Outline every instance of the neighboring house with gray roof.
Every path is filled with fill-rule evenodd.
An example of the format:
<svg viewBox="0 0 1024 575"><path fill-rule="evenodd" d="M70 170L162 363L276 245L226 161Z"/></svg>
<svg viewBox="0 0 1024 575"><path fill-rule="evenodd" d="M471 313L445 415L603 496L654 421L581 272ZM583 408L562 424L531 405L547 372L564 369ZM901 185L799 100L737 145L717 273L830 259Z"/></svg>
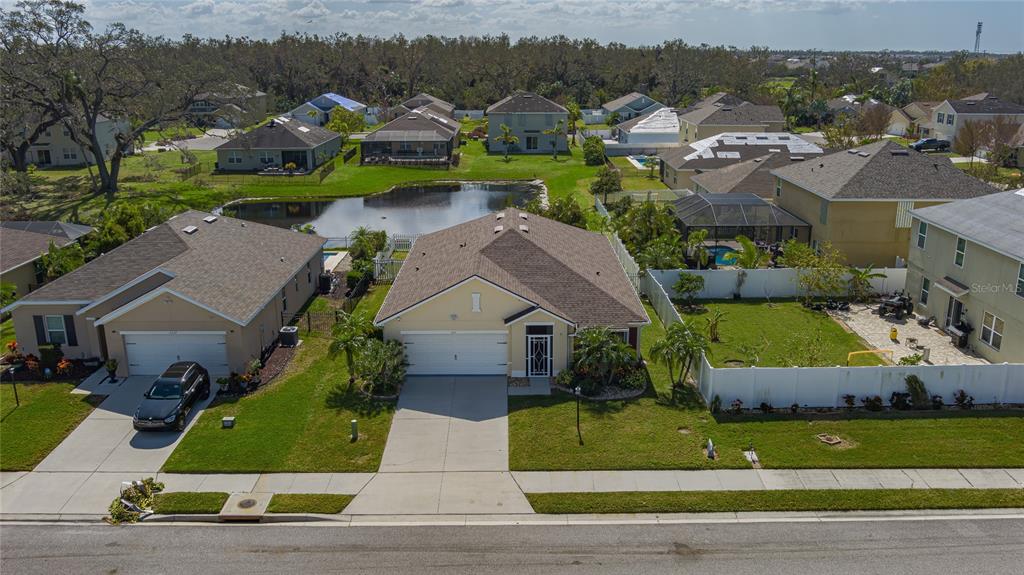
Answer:
<svg viewBox="0 0 1024 575"><path fill-rule="evenodd" d="M424 105L395 119L368 135L360 141L361 163L400 162L407 160L428 160L446 162L451 162L454 150L458 147L461 124L428 106Z"/></svg>
<svg viewBox="0 0 1024 575"><path fill-rule="evenodd" d="M775 177L775 203L813 225L810 242L815 246L828 242L844 254L849 265L860 266L870 265L887 266L897 265L907 258L907 247L911 233L910 210L957 200L985 196L998 190L955 167L948 158L927 155L907 149L892 141L884 140L858 148L836 152L817 158L784 166L770 171Z"/></svg>
<svg viewBox="0 0 1024 575"><path fill-rule="evenodd" d="M383 331L385 339L400 341L405 345L410 374L451 374L506 375L513 377L553 377L570 363L576 330L599 325L619 331L630 345L639 350L640 329L651 321L605 236L512 208L417 238L374 321Z"/></svg>
<svg viewBox="0 0 1024 575"><path fill-rule="evenodd" d="M984 93L959 100L945 100L933 109L931 121L934 129L931 137L953 141L961 127L968 121L977 122L991 121L998 115L1013 123L1024 123L1024 105L1001 100L996 97Z"/></svg>
<svg viewBox="0 0 1024 575"><path fill-rule="evenodd" d="M934 318L940 329L969 325L968 344L974 352L993 363L1024 363L1024 190L999 193L913 210L906 289L913 298L919 315Z"/></svg>
<svg viewBox="0 0 1024 575"><path fill-rule="evenodd" d="M772 154L772 167L778 167L789 162L798 162L817 157L825 153L821 147L794 134L783 132L727 132L661 152L660 174L662 182L672 189L695 189L692 178L697 175ZM753 192L763 196L764 192Z"/></svg>
<svg viewBox="0 0 1024 575"><path fill-rule="evenodd" d="M332 92L328 92L315 97L291 110L285 115L299 121L316 126L324 126L329 122L331 113L337 106L346 110L363 114L368 123L374 123L376 119L371 117L365 104Z"/></svg>
<svg viewBox="0 0 1024 575"><path fill-rule="evenodd" d="M117 359L121 375L159 375L172 361L196 360L214 374L241 372L275 343L280 327L315 293L322 268L322 237L196 211L190 211L174 217L24 297L3 310L12 312L15 330L26 353L38 354L39 345L60 343L66 357Z"/></svg>
<svg viewBox="0 0 1024 575"><path fill-rule="evenodd" d="M644 94L637 92L633 92L603 104L601 108L607 117L615 113L620 121L629 120L641 116L649 114L658 110L665 108L665 105Z"/></svg>
<svg viewBox="0 0 1024 575"><path fill-rule="evenodd" d="M235 128L248 126L263 120L266 116L270 103L270 96L265 92L236 83L227 85L218 90L197 95L195 101L189 106L188 114L197 125L221 128Z"/></svg>
<svg viewBox="0 0 1024 575"><path fill-rule="evenodd" d="M270 120L265 124L235 137L217 147L217 171L228 172L258 172L272 168L285 169L290 163L295 165L294 170L300 173L311 171L334 157L341 151L341 135L326 129L283 116Z"/></svg>
<svg viewBox="0 0 1024 575"><path fill-rule="evenodd" d="M618 124L615 131L615 137L620 144L627 144L635 146L678 147L679 120L676 112L669 108L661 108L653 112L642 115Z"/></svg>
<svg viewBox="0 0 1024 575"><path fill-rule="evenodd" d="M708 103L703 102L694 109L682 112L679 117L680 125L680 142L689 143L727 132L781 132L785 125L785 118L780 108L773 105L759 105L744 101L738 104L726 103L735 101L735 97L724 96Z"/></svg>
<svg viewBox="0 0 1024 575"><path fill-rule="evenodd" d="M454 119L454 115L455 105L427 93L419 93L396 107L393 111L393 117L397 117L408 113L421 107L426 106L435 112L444 116L450 119Z"/></svg>
<svg viewBox="0 0 1024 575"><path fill-rule="evenodd" d="M92 232L93 228L84 225L55 221L1 221L0 226L0 283L14 285L16 297L23 297L39 286L43 279L36 266L36 261L48 250L51 243L58 247L63 247Z"/></svg>
<svg viewBox="0 0 1024 575"><path fill-rule="evenodd" d="M511 129L511 134L518 138L518 143L511 146L510 153L552 153L552 143L558 152L569 152L567 136L568 111L562 106L542 96L528 92L517 92L487 107L486 112L488 120L488 150L493 153L504 153L507 145L499 140L503 133L500 126L505 125ZM553 135L545 134L544 131L554 129L560 120L562 127L560 133Z"/></svg>

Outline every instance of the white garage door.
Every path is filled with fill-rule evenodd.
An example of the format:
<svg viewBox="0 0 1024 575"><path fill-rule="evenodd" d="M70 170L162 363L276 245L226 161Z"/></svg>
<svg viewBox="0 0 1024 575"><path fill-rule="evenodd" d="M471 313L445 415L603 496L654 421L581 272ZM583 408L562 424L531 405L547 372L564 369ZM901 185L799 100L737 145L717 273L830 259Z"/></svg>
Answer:
<svg viewBox="0 0 1024 575"><path fill-rule="evenodd" d="M454 332L456 333L402 334L409 366L406 372L411 375L505 375L507 370L508 355L507 334L490 332Z"/></svg>
<svg viewBox="0 0 1024 575"><path fill-rule="evenodd" d="M196 361L212 374L225 375L229 373L225 335L221 333L207 333L197 332L185 333L168 332L164 333L146 333L124 334L124 339L130 375L160 375L171 364L177 361Z"/></svg>

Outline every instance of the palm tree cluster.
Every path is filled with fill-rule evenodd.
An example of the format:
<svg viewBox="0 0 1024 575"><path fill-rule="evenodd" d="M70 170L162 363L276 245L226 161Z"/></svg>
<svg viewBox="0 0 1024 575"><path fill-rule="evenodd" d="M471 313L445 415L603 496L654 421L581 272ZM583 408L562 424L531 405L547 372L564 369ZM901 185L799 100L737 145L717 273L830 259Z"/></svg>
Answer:
<svg viewBox="0 0 1024 575"><path fill-rule="evenodd" d="M673 391L674 392L685 384L693 366L709 348L709 342L707 337L690 323L685 321L674 323L668 327L664 338L654 344L651 349L651 355L653 360L664 365L668 368Z"/></svg>
<svg viewBox="0 0 1024 575"><path fill-rule="evenodd" d="M586 393L596 392L602 387L612 384L616 376L621 376L626 368L636 363L636 354L634 349L624 341L621 334L606 327L588 327L576 332L573 369Z"/></svg>
<svg viewBox="0 0 1024 575"><path fill-rule="evenodd" d="M348 385L350 391L358 378L363 383L367 391L378 394L391 394L395 392L404 378L406 365L403 346L399 342L391 341L385 342L373 336L374 328L370 319L364 314L353 313L343 315L332 329L332 340L329 347L329 353L333 356L344 354L349 375Z"/></svg>

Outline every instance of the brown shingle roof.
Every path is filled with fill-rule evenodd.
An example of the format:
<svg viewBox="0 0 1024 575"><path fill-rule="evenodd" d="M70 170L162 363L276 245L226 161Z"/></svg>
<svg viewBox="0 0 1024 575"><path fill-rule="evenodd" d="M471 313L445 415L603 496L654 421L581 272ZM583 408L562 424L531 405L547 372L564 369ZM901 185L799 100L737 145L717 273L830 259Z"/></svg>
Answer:
<svg viewBox="0 0 1024 575"><path fill-rule="evenodd" d="M772 174L827 199L889 199L893 200L962 199L983 196L999 190L957 169L946 157L936 157L909 150L890 140L883 140L852 150L840 151L808 161L772 170Z"/></svg>
<svg viewBox="0 0 1024 575"><path fill-rule="evenodd" d="M531 214L522 219L518 210L509 208L501 220L491 214L418 238L374 321L384 322L402 311L470 278L478 277L513 293L546 310L581 326L625 326L649 321L645 311L605 236ZM528 231L520 230L520 225L527 225ZM493 231L500 224L502 231Z"/></svg>
<svg viewBox="0 0 1024 575"><path fill-rule="evenodd" d="M203 220L211 214L197 211L188 211L169 220L27 296L25 301L96 300L149 272L158 269L174 277L161 286L244 324L253 318L289 279L305 272L305 264L321 250L324 241L321 237L222 216L210 224ZM198 230L190 235L183 230L194 225Z"/></svg>
<svg viewBox="0 0 1024 575"><path fill-rule="evenodd" d="M725 105L719 106L715 104L703 106L681 115L680 119L698 125L734 125L739 126L784 121L784 117L779 107L770 105L758 105L745 102L737 106Z"/></svg>
<svg viewBox="0 0 1024 575"><path fill-rule="evenodd" d="M420 93L400 104L400 108L410 111L423 106L427 106L439 113L452 118L455 109L455 105L427 93Z"/></svg>
<svg viewBox="0 0 1024 575"><path fill-rule="evenodd" d="M309 149L334 139L340 138L339 134L321 127L305 123L299 120L284 118L276 118L265 124L246 133L240 135L220 145L216 149L230 150L234 149L249 150L276 149Z"/></svg>
<svg viewBox="0 0 1024 575"><path fill-rule="evenodd" d="M446 142L452 140L461 128L460 124L449 117L443 115L427 106L422 106L393 120L365 137L363 142L391 142L395 141L424 142Z"/></svg>
<svg viewBox="0 0 1024 575"><path fill-rule="evenodd" d="M51 241L60 248L93 231L90 226L53 221L0 221L0 272L6 272L36 259L48 250Z"/></svg>

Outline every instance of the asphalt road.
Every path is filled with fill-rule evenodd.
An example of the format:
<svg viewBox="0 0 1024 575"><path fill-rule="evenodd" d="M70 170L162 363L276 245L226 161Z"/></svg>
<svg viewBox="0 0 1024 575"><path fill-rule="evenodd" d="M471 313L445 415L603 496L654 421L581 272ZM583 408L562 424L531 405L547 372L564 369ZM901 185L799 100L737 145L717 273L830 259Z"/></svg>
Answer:
<svg viewBox="0 0 1024 575"><path fill-rule="evenodd" d="M247 573L560 573L699 573L816 575L846 573L955 574L1020 573L1024 558L1024 519L975 519L914 521L643 525L447 527L369 527L148 525L119 528L99 525L9 525L0 527L0 571L5 574L40 573Z"/></svg>

